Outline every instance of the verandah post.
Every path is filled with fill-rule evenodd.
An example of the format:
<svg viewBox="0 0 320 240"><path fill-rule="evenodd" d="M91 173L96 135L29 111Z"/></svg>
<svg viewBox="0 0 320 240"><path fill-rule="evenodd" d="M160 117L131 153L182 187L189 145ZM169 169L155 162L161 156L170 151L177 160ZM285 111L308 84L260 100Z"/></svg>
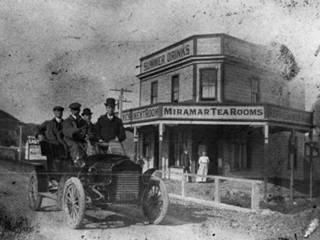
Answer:
<svg viewBox="0 0 320 240"><path fill-rule="evenodd" d="M220 188L219 190L220 186L219 185L220 179L217 177L214 178L215 184L215 193L214 200L216 203L220 203L221 200L220 195Z"/></svg>
<svg viewBox="0 0 320 240"><path fill-rule="evenodd" d="M289 158L290 164L290 200L293 201L294 195L294 157L296 149L296 142L295 138L296 138L295 130L293 129L292 129L289 149L290 155L289 153L290 159Z"/></svg>
<svg viewBox="0 0 320 240"><path fill-rule="evenodd" d="M310 153L309 158L310 167L309 169L310 173L309 178L309 197L311 201L313 197L313 141L312 143L313 139L313 135L312 137L313 132L311 131L309 134L309 155Z"/></svg>
<svg viewBox="0 0 320 240"><path fill-rule="evenodd" d="M186 195L186 188L185 190L186 186L186 173L184 173L182 174L181 189L181 193L182 197L185 197Z"/></svg>
<svg viewBox="0 0 320 240"><path fill-rule="evenodd" d="M158 164L159 162L159 168L161 171L165 171L165 166L163 166L162 161L162 154L163 138L163 132L164 128L163 123L160 123L159 126L159 153L158 158L159 156ZM162 172L162 178L165 179L166 177L166 176L165 172Z"/></svg>
<svg viewBox="0 0 320 240"><path fill-rule="evenodd" d="M259 184L256 182L252 182L252 186L251 187L252 189L251 194L252 192L251 197L251 209L256 210L260 209L259 208L260 198L260 191Z"/></svg>
<svg viewBox="0 0 320 240"><path fill-rule="evenodd" d="M263 168L264 186L264 193L263 197L265 201L267 199L267 195L268 187L267 189L268 179L268 164L269 156L268 152L269 146L269 125L266 123L263 128L264 128L264 153L263 164Z"/></svg>

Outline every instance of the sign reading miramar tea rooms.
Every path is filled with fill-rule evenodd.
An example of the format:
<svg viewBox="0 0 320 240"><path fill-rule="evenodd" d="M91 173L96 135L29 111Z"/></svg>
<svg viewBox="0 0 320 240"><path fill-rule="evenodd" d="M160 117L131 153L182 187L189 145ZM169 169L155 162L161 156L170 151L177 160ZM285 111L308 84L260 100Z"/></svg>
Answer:
<svg viewBox="0 0 320 240"><path fill-rule="evenodd" d="M142 122L160 120L176 120L180 121L187 120L185 121L202 120L209 120L217 121L215 120L231 121L235 120L240 121L257 121L266 122L264 121L272 122L296 124L307 127L310 125L311 113L298 110L284 108L277 106L264 105L254 106L200 106L202 105L197 106L175 105L160 104L156 106L142 108L131 111L125 111L122 116L123 123L126 124L138 122Z"/></svg>
<svg viewBox="0 0 320 240"><path fill-rule="evenodd" d="M162 114L163 112L163 118L183 118L216 120L219 119L232 119L241 120L239 119L248 120L259 120L264 119L264 107L260 106L240 106L242 107L234 106L217 106L211 107L199 106L195 107L187 106L163 106Z"/></svg>
<svg viewBox="0 0 320 240"><path fill-rule="evenodd" d="M155 107L145 108L129 112L125 112L122 117L123 123L135 122L148 120L163 119L170 119L193 120L258 120L263 120L265 116L264 106L184 106L160 105Z"/></svg>

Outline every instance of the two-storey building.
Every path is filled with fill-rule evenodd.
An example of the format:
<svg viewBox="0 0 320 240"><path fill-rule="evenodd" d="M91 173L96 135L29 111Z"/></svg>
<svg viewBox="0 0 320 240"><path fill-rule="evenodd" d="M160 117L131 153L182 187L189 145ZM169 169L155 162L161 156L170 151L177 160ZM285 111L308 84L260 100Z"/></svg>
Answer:
<svg viewBox="0 0 320 240"><path fill-rule="evenodd" d="M283 76L283 62L272 48L250 43L225 34L209 34L192 36L149 55L141 58L140 74L136 75L140 81L140 98L139 107L124 111L122 117L125 126L134 128L135 154L148 160L148 166L173 171L181 167L180 156L185 148L189 149L191 160L191 172L196 173L199 155L202 150L206 150L210 159L209 174L217 174L224 175L235 171L248 173L260 174L265 168L267 172L283 177L289 177L290 164L294 164L295 177L301 179L306 177L303 169L304 139L304 134L310 130L310 119L311 113L304 111L304 86L299 86L299 82L286 80Z"/></svg>

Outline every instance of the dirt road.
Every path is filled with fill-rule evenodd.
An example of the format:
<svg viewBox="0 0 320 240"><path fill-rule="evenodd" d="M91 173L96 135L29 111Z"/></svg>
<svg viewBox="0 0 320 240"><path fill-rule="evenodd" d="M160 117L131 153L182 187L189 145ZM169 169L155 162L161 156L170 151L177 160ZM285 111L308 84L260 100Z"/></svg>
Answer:
<svg viewBox="0 0 320 240"><path fill-rule="evenodd" d="M141 209L134 206L126 207L112 206L102 209L87 209L83 229L77 230L73 230L68 227L65 222L63 212L58 210L55 201L47 198L44 200L40 211L36 212L32 212L28 207L27 195L28 177L27 171L23 172L17 170L1 166L0 160L0 203L4 203L10 211L27 215L33 227L33 231L27 235L22 235L19 239L45 239L70 240L109 239L152 240L204 239L217 240L251 240L255 239L259 240L266 239L274 240L285 239L302 239L304 226L302 226L304 221L301 217L309 216L309 214L288 216L269 212L257 213L241 213L227 210L211 208L182 202L177 202L177 200L171 199L168 213L166 218L161 225L149 225L143 216ZM320 239L318 230L310 239Z"/></svg>
<svg viewBox="0 0 320 240"><path fill-rule="evenodd" d="M178 216L168 215L166 221L161 225L148 225L142 215L138 213L138 209L135 209L129 213L129 209L118 208L109 210L103 210L87 211L83 229L79 230L71 230L65 225L64 220L63 213L56 210L55 203L51 201L46 201L43 211L36 214L35 223L38 224L37 229L33 234L32 239L64 239L68 240L87 239L121 239L144 240L148 239L152 240L179 239L230 239L255 239L245 234L239 234L235 232L226 231L218 228L213 228L209 229L204 222L206 221L204 217L196 216L196 213L193 209L193 214L186 216L181 212ZM181 206L170 206L177 210Z"/></svg>

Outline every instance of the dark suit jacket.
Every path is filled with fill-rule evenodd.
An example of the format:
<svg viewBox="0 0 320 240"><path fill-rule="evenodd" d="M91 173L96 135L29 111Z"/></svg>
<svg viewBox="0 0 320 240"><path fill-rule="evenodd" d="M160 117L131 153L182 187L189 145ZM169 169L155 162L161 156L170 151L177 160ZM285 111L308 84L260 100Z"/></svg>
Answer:
<svg viewBox="0 0 320 240"><path fill-rule="evenodd" d="M88 124L87 133L85 134L87 134L90 141L98 141L97 136L96 126L92 123L91 122L86 124Z"/></svg>
<svg viewBox="0 0 320 240"><path fill-rule="evenodd" d="M181 163L183 167L188 168L190 167L190 159L188 154L184 153L182 153L181 158Z"/></svg>
<svg viewBox="0 0 320 240"><path fill-rule="evenodd" d="M126 135L124 127L121 119L115 116L112 117L114 118L110 121L106 114L101 116L100 116L96 124L97 136L99 140L101 139L107 142L114 139L115 139L117 136L120 142L124 141L126 139Z"/></svg>
<svg viewBox="0 0 320 240"><path fill-rule="evenodd" d="M72 144L75 142L85 142L85 135L87 131L87 124L85 120L80 117L76 121L72 115L71 114L68 118L63 121L62 130L64 135L64 139L68 145ZM79 130L82 129L81 131Z"/></svg>
<svg viewBox="0 0 320 240"><path fill-rule="evenodd" d="M39 134L41 134L45 136L47 140L49 140L51 144L57 145L59 144L59 140L57 134L62 128L62 125L63 121L59 123L54 119L46 121L36 128L35 136L38 137Z"/></svg>

